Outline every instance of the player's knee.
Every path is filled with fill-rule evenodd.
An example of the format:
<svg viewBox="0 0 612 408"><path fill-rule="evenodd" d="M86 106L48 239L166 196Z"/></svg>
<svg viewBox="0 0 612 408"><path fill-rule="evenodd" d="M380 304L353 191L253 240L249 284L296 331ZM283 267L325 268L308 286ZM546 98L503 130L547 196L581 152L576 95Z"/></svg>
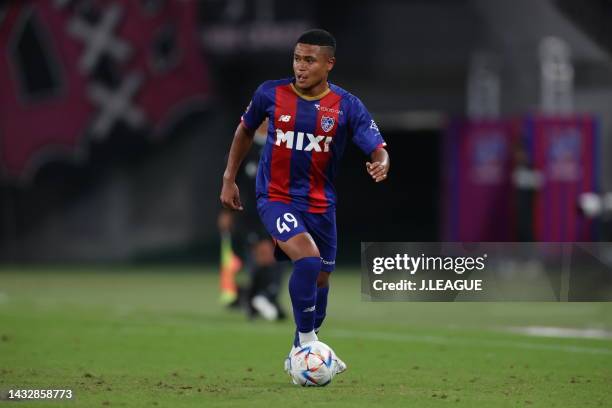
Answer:
<svg viewBox="0 0 612 408"><path fill-rule="evenodd" d="M293 260L295 260L307 257L313 257L320 258L320 254L319 250L309 233L301 233L281 244L281 249Z"/></svg>
<svg viewBox="0 0 612 408"><path fill-rule="evenodd" d="M318 276L317 279L317 287L319 288L328 287L329 285L329 280L330 272L320 271Z"/></svg>
<svg viewBox="0 0 612 408"><path fill-rule="evenodd" d="M301 252L306 256L312 257L316 257L320 258L320 253L318 248L314 241L310 236L311 235L307 235L304 240L303 244L301 247Z"/></svg>

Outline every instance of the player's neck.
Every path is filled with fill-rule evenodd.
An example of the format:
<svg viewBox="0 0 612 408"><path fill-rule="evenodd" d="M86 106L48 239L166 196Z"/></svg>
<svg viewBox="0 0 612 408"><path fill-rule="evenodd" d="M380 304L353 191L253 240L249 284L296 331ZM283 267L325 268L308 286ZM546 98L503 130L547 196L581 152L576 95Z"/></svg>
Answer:
<svg viewBox="0 0 612 408"><path fill-rule="evenodd" d="M317 99L322 97L326 95L329 91L329 85L326 79L320 83L312 87L306 89L298 87L295 83L292 83L292 87L299 95L308 99Z"/></svg>

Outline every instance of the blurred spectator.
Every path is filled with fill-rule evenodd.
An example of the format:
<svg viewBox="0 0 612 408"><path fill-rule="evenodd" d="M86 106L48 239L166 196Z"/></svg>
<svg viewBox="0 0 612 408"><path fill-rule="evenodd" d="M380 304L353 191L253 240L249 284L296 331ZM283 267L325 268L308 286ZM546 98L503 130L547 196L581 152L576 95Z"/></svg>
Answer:
<svg viewBox="0 0 612 408"><path fill-rule="evenodd" d="M233 216L231 212L227 210L223 210L219 213L218 220L218 226L221 238L220 269L220 300L221 304L228 306L236 303L238 299L238 287L236 283L235 277L242 267L242 262L238 256L234 253L232 246L231 230L233 223Z"/></svg>
<svg viewBox="0 0 612 408"><path fill-rule="evenodd" d="M512 175L512 180L516 191L517 221L517 235L518 241L525 242L533 241L533 210L535 195L542 183L542 176L540 172L533 168L532 164L529 159L529 155L523 138L518 138L513 147L513 163L514 167Z"/></svg>
<svg viewBox="0 0 612 408"><path fill-rule="evenodd" d="M284 311L278 303L278 298L280 291L284 269L283 265L275 260L274 253L274 245L270 239L266 238L260 240L254 244L252 249L253 263L251 270L251 281L248 293L248 313L249 317L254 317L257 313L268 320L283 320L286 316Z"/></svg>
<svg viewBox="0 0 612 408"><path fill-rule="evenodd" d="M222 209L219 215L218 224L221 237L221 300L224 305L244 308L250 319L260 316L268 320L283 319L287 316L277 301L283 277L284 266L276 261L274 255L274 245L261 224L256 211L254 187L258 164L267 133L268 122L266 120L256 132L253 149L251 149L237 178L245 210L237 213ZM236 275L243 266L241 257L245 262L248 273L248 283L242 286L236 284ZM233 238L231 231L236 232Z"/></svg>

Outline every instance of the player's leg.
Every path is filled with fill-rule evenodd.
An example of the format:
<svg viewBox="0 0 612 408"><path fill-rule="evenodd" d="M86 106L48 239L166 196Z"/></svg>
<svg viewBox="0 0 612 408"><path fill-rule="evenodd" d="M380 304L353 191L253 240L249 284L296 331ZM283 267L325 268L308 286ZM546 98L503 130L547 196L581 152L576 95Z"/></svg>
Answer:
<svg viewBox="0 0 612 408"><path fill-rule="evenodd" d="M328 297L330 288L329 283L330 272L320 271L317 280L317 297L315 319L315 332L318 333L321 327L326 316L327 304Z"/></svg>
<svg viewBox="0 0 612 408"><path fill-rule="evenodd" d="M316 282L321 266L321 260L318 248L309 233L302 232L284 242L279 240L277 243L281 248L293 262L294 268L289 280L289 291L297 329L296 338L294 341L294 346L312 341L318 340L314 331L315 323L315 317L317 289Z"/></svg>
<svg viewBox="0 0 612 408"><path fill-rule="evenodd" d="M334 211L322 214L302 214L304 221L316 244L321 256L321 270L318 275L317 280L317 295L316 302L315 331L317 334L321 327L326 316L328 295L330 290L329 280L332 273L335 268L335 263L337 248L337 240L335 212ZM336 373L342 373L347 369L347 365L334 353L334 359L337 363L333 366Z"/></svg>
<svg viewBox="0 0 612 408"><path fill-rule="evenodd" d="M269 233L276 239L277 244L293 263L294 268L289 281L289 289L297 330L297 344L317 340L314 328L317 289L316 282L321 266L321 260L318 248L307 230L300 213L294 209L291 205L279 202L263 202L258 205L260 216Z"/></svg>
<svg viewBox="0 0 612 408"><path fill-rule="evenodd" d="M321 258L321 269L317 278L317 298L315 320L315 332L318 332L321 327L326 316L327 304L330 288L329 282L331 274L335 268L335 261L337 249L337 241L335 211L322 214L303 213L302 216L308 230L311 234L320 252Z"/></svg>

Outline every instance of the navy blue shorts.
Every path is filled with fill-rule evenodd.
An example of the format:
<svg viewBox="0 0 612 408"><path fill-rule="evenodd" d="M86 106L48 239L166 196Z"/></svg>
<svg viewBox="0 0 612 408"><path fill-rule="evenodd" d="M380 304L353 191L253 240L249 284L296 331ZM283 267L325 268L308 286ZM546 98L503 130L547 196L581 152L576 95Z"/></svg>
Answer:
<svg viewBox="0 0 612 408"><path fill-rule="evenodd" d="M263 200L258 200L257 208L261 219L268 233L276 240L284 242L296 235L303 232L309 233L312 237L319 250L322 260L322 265L321 270L327 272L332 272L335 267L335 263L337 247L336 222L335 210L325 213L312 213L297 210L290 204L280 202ZM278 253L283 251L276 251L277 257L279 259Z"/></svg>

